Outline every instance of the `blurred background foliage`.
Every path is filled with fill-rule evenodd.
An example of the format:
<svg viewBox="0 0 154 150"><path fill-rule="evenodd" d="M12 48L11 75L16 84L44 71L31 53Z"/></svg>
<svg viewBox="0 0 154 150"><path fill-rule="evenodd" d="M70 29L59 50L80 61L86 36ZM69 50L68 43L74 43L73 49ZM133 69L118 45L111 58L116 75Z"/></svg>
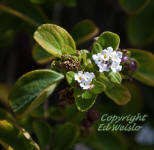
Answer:
<svg viewBox="0 0 154 150"><path fill-rule="evenodd" d="M15 124L11 116L3 109L6 108L9 110L8 100L7 98L12 86L21 75L29 71L40 68L47 68L50 66L43 64L51 58L50 54L46 53L38 46L32 47L35 43L33 39L33 34L37 27L44 23L56 23L69 31L77 43L79 48L90 48L90 43L94 41L93 37L104 31L111 31L120 35L121 43L119 48L135 48L147 50L153 53L154 47L154 0L89 0L0 0L0 79L0 120L4 118L8 121L0 121L0 140L3 136L3 134L8 133L4 140L8 143L8 145L0 141L1 145L7 149L20 149L26 150L30 143L35 150L37 147L34 142L29 139L24 137L25 132L28 131L32 137L39 145L43 149L48 149L52 146L57 150L68 150L72 149L77 150L86 150L90 149L95 150L154 150L154 114L154 99L153 88L144 85L135 80L125 82L132 95L132 99L126 106L118 106L108 99L104 94L99 97L94 107L99 111L101 115L104 113L124 115L125 114L145 113L149 115L149 117L140 133L136 132L126 133L128 132L97 132L96 129L101 122L100 119L95 123L94 127L89 130L83 131L79 139L79 137L81 122L85 115L84 113L78 112L74 106L64 106L59 105L60 100L58 96L58 92L66 87L66 82L60 84L60 85L49 99L43 106L38 108L28 116L18 120L18 125ZM27 131L24 131L17 126L23 127ZM11 133L13 138L7 136ZM43 55L45 59L41 59ZM17 137L20 133L21 137ZM138 137L145 137L143 138L136 138Z"/></svg>

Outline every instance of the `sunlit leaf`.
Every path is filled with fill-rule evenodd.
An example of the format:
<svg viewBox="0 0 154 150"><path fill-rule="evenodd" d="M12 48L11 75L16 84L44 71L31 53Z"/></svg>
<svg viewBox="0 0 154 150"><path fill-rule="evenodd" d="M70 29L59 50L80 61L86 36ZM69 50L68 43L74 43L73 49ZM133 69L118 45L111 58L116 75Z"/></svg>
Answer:
<svg viewBox="0 0 154 150"><path fill-rule="evenodd" d="M1 120L0 123L0 140L5 143L12 147L15 150L40 150L38 146L38 144L37 146L35 142L34 144L34 142L31 138L29 134L24 130L13 125L7 121L5 120Z"/></svg>
<svg viewBox="0 0 154 150"><path fill-rule="evenodd" d="M118 35L114 33L110 32L103 32L96 41L93 45L93 47L92 52L94 53L98 53L102 50L108 48L106 47L111 47L115 50L117 50L117 47L118 49L120 43L120 39Z"/></svg>
<svg viewBox="0 0 154 150"><path fill-rule="evenodd" d="M25 111L26 114L38 106L52 93L56 86L58 82L62 79L63 79L63 75L54 71L50 70L37 70L27 73L17 80L16 84L15 84L9 97L9 100L11 108L19 115Z"/></svg>
<svg viewBox="0 0 154 150"><path fill-rule="evenodd" d="M96 99L97 95L89 91L84 91L78 88L77 88L75 89L74 90L75 98L75 102L78 109L78 110L82 112L85 111L89 110L94 104Z"/></svg>
<svg viewBox="0 0 154 150"><path fill-rule="evenodd" d="M34 34L34 38L42 48L43 48L49 53L54 56L59 57L63 54L72 54L76 53L76 48L74 40L72 38L68 32L64 29L56 25L52 24L43 24L45 25L41 25Z"/></svg>

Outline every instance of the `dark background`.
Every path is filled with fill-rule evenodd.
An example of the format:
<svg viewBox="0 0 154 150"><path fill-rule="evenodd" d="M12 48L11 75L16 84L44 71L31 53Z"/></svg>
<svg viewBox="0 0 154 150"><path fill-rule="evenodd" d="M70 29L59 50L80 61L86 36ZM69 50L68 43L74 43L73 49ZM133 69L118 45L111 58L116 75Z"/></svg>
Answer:
<svg viewBox="0 0 154 150"><path fill-rule="evenodd" d="M52 23L56 23L56 24L60 25L69 31L71 30L72 26L82 20L86 19L90 19L100 28L100 33L104 31L109 31L117 33L120 37L121 41L120 46L122 48L138 48L146 50L153 52L154 46L152 43L145 46L136 46L131 44L128 39L126 33L127 27L127 23L129 15L125 13L119 4L117 0L78 0L76 7L69 7L64 5L60 3L55 3L52 7L51 12L46 5L41 5L41 7L48 16ZM28 24L23 22L24 21L19 21L19 27L16 27L16 33L11 43L4 47L0 47L0 83L5 83L11 85L13 85L18 78L23 74L27 72L32 70L46 67L46 65L40 65L36 64L32 57L32 48L34 41L32 35L36 28L31 28ZM153 88L144 85L133 80L133 81L141 91L143 98L144 107L142 109L142 113L146 113L149 114L149 121L153 123L154 116L153 118L154 110L154 97ZM79 46L78 48L90 48L91 44L92 44L93 40L90 41ZM109 102L115 110L119 107L111 102ZM108 103L106 99L104 103ZM104 96L103 94L100 99ZM9 14L8 19L9 21ZM1 29L1 22L0 27ZM21 19L16 19L19 20Z"/></svg>

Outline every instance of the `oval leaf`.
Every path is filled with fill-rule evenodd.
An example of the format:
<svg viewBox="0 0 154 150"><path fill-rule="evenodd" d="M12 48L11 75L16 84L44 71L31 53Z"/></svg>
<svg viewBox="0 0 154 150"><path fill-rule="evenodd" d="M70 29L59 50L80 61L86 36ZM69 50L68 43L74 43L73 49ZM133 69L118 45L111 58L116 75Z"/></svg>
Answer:
<svg viewBox="0 0 154 150"><path fill-rule="evenodd" d="M131 99L131 96L129 90L125 87L121 85L117 86L116 86L109 90L105 91L105 94L117 104L120 105L124 105L128 103Z"/></svg>
<svg viewBox="0 0 154 150"><path fill-rule="evenodd" d="M154 86L154 55L151 53L146 51L134 49L129 49L130 52L131 50L131 57L135 58L138 61L139 65L133 76L136 79L142 82L147 85L152 86Z"/></svg>
<svg viewBox="0 0 154 150"><path fill-rule="evenodd" d="M69 85L71 85L73 83L74 79L75 72L71 71L70 71L66 73L66 78Z"/></svg>
<svg viewBox="0 0 154 150"><path fill-rule="evenodd" d="M71 32L70 32L77 44L80 44L85 42L89 40L93 37L97 35L99 31L98 27L96 27L96 26L91 20L85 19L87 20L84 20L78 23L72 28Z"/></svg>
<svg viewBox="0 0 154 150"><path fill-rule="evenodd" d="M116 49L118 48L120 43L120 39L118 35L114 33L110 32L103 32L96 41L93 46L93 53L98 53L102 50L107 48L108 47L112 47L114 50L118 50Z"/></svg>
<svg viewBox="0 0 154 150"><path fill-rule="evenodd" d="M56 25L52 24L43 24L45 25L41 25L34 34L34 38L39 45L43 48L49 53L54 56L59 57L63 54L71 54L76 53L76 48L75 43L73 39L68 32L64 29Z"/></svg>
<svg viewBox="0 0 154 150"><path fill-rule="evenodd" d="M75 91L74 95L75 99L76 107L77 105L78 110L82 112L85 111L89 110L94 104L97 96L95 96L97 95L89 91L85 91L78 89L73 90Z"/></svg>
<svg viewBox="0 0 154 150"><path fill-rule="evenodd" d="M120 74L121 73L116 72L118 73L110 72L109 75L108 75L111 81L116 84L121 84L122 78Z"/></svg>
<svg viewBox="0 0 154 150"><path fill-rule="evenodd" d="M51 94L56 86L57 82L61 80L64 76L61 74L51 70L37 70L27 73L24 75L19 79L18 80L14 86L10 95L9 98L10 105L11 107L14 111L15 112L19 114L20 112L20 114L26 110L28 112L30 111L42 103L42 102L45 98Z"/></svg>
<svg viewBox="0 0 154 150"><path fill-rule="evenodd" d="M66 124L60 126L59 125L55 131L55 135L53 145L54 143L53 148L55 150L68 150L72 148L72 147L75 143L79 135L79 128L75 125L70 123L66 123Z"/></svg>
<svg viewBox="0 0 154 150"><path fill-rule="evenodd" d="M34 143L34 142L31 138L29 134L22 129L16 127L7 121L5 120L1 120L0 123L0 140L10 146L15 150L40 150L40 149L36 143Z"/></svg>
<svg viewBox="0 0 154 150"><path fill-rule="evenodd" d="M154 1L151 1L151 2L142 12L137 15L133 16L130 17L128 21L128 28L127 32L129 41L134 45L140 46L142 45L146 45L153 42L154 40L154 14Z"/></svg>
<svg viewBox="0 0 154 150"><path fill-rule="evenodd" d="M37 120L33 122L33 129L37 137L39 144L42 149L46 149L44 148L50 143L51 139L51 135L52 135L50 126L44 121L42 120Z"/></svg>
<svg viewBox="0 0 154 150"><path fill-rule="evenodd" d="M32 53L33 59L34 59L36 63L40 64L44 64L48 62L52 59L53 56L42 48L42 47L36 44L33 48Z"/></svg>
<svg viewBox="0 0 154 150"><path fill-rule="evenodd" d="M150 1L151 0L135 0L137 1L131 0L119 0L119 2L125 12L133 14L131 13L135 14L133 13L138 13L144 9L148 4Z"/></svg>

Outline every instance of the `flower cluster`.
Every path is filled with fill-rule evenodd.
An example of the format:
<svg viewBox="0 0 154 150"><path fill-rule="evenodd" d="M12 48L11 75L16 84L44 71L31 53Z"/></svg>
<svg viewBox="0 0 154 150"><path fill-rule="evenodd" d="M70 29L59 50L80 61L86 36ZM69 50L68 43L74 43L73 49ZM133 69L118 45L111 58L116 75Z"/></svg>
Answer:
<svg viewBox="0 0 154 150"><path fill-rule="evenodd" d="M107 49L102 50L102 52L100 53L94 54L92 57L94 61L97 65L99 68L99 72L104 72L104 71L108 72L110 71L114 72L118 72L121 71L122 67L121 64L120 66L122 56L122 52L118 51L113 51L113 48L112 47L108 47Z"/></svg>
<svg viewBox="0 0 154 150"><path fill-rule="evenodd" d="M94 77L95 79L95 76L93 72L87 72L79 71L78 73L74 75L74 79L80 84L80 88L81 87L85 90L93 88L93 84L91 84L91 83L93 79Z"/></svg>

